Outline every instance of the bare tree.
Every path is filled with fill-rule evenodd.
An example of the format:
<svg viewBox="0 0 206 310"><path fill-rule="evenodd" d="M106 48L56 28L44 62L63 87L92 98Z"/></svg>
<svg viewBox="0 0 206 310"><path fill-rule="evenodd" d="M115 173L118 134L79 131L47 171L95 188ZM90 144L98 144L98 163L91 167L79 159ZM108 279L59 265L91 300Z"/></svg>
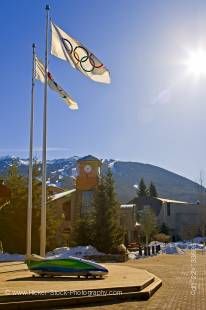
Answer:
<svg viewBox="0 0 206 310"><path fill-rule="evenodd" d="M205 236L206 220L206 211L205 194L205 186L204 188L205 180L205 174L203 169L201 169L199 173L199 178L198 182L200 186L198 186L198 198L200 206L200 230L203 237Z"/></svg>
<svg viewBox="0 0 206 310"><path fill-rule="evenodd" d="M143 210L141 215L140 218L141 227L143 232L145 236L146 244L148 244L153 233L154 234L157 230L157 222L156 217L152 209L148 208Z"/></svg>

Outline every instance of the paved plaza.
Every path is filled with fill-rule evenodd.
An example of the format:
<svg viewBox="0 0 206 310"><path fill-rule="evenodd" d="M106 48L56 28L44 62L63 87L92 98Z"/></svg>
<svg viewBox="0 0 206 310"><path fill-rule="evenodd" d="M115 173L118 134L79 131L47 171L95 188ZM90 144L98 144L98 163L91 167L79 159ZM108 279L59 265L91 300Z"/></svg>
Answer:
<svg viewBox="0 0 206 310"><path fill-rule="evenodd" d="M84 307L77 307L74 309L82 309L86 310L90 309L111 310L135 309L158 310L205 310L206 308L206 255L201 253L201 251L189 251L182 255L162 255L136 260L131 260L125 263L119 264L114 264L114 272L122 281L129 280L128 275L128 270L132 268L136 269L134 273L136 275L133 279L137 284L140 280L141 270L143 279L145 270L161 279L163 284L149 300L145 301L130 301L113 304L107 304L103 305L97 304ZM58 279L58 281L36 280L32 280L28 271L18 271L15 273L11 272L7 273L12 268L5 263L4 267L5 274L1 272L1 294L4 294L6 288L13 289L24 289L24 283L31 285L33 289L43 289L54 288L58 289L67 288L71 285L77 289L79 284L76 280L70 282ZM107 282L111 284L113 280L110 275L107 280L95 281L83 281L81 285L89 287L102 285ZM21 264L12 267L15 269L21 269L25 266ZM16 281L14 280L14 274Z"/></svg>
<svg viewBox="0 0 206 310"><path fill-rule="evenodd" d="M137 268L143 268L161 278L163 283L161 288L147 301L133 301L110 305L92 307L93 310L99 309L102 310L122 310L127 309L132 310L136 309L153 310L206 310L206 255L202 255L202 253L196 253L196 261L194 258L194 253L189 252L183 255L161 255L145 259L128 262L124 264ZM196 270L196 279L192 278ZM83 310L87 310L92 308L87 307Z"/></svg>

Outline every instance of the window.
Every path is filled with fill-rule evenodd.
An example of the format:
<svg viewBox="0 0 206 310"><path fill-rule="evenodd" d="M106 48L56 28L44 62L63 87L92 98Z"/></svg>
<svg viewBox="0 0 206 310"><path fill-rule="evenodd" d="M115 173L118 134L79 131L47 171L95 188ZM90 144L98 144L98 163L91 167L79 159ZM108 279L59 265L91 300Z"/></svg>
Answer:
<svg viewBox="0 0 206 310"><path fill-rule="evenodd" d="M82 208L81 213L86 214L84 213L90 212L91 212L91 211L93 204L93 191L84 191L82 194Z"/></svg>
<svg viewBox="0 0 206 310"><path fill-rule="evenodd" d="M170 216L171 212L170 207L170 202L167 202L167 216Z"/></svg>
<svg viewBox="0 0 206 310"><path fill-rule="evenodd" d="M151 208L151 206L149 205L144 205L143 208L145 210L150 210Z"/></svg>
<svg viewBox="0 0 206 310"><path fill-rule="evenodd" d="M64 202L63 205L63 211L65 216L65 220L67 221L71 221L71 201L66 201L68 202Z"/></svg>

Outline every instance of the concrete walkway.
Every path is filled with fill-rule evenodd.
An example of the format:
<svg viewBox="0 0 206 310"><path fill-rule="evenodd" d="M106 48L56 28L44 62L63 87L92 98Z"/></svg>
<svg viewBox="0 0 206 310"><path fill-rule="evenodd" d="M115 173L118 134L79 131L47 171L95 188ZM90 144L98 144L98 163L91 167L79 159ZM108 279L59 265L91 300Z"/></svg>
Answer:
<svg viewBox="0 0 206 310"><path fill-rule="evenodd" d="M162 287L147 301L129 302L125 302L117 304L101 306L92 307L93 310L99 309L100 310L122 310L126 309L137 310L181 310L206 310L206 255L201 253L201 251L192 252L188 251L185 255L161 255L145 259L128 262L124 264L138 269L142 268L145 269L161 278L163 283ZM92 309L85 306L84 310ZM76 310L80 310L80 308L76 308Z"/></svg>

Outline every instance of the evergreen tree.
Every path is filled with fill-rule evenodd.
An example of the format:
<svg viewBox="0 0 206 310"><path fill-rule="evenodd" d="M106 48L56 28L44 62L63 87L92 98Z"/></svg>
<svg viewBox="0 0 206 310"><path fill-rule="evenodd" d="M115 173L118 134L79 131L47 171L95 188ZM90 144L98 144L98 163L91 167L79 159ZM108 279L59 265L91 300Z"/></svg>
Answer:
<svg viewBox="0 0 206 310"><path fill-rule="evenodd" d="M28 196L28 181L26 177L21 176L18 170L18 166L14 163L9 169L5 184L10 189L10 198L9 203L0 209L0 240L2 241L4 250L11 253L25 253L26 249L27 214ZM33 172L33 193L32 198L33 202L32 215L32 253L39 253L40 233L40 219L41 197L41 183L38 179L39 173L39 165L34 161ZM54 247L58 246L56 239L56 233L61 223L61 218L57 216L55 209L51 207L48 202L47 209L47 250L53 249Z"/></svg>
<svg viewBox="0 0 206 310"><path fill-rule="evenodd" d="M10 190L10 200L8 204L1 209L0 218L0 239L2 242L4 250L12 253L17 251L17 249L19 253L25 253L26 239L26 223L27 219L26 218L25 205L27 201L26 183L24 178L19 175L18 168L16 164L15 164L10 167L6 181L6 185Z"/></svg>
<svg viewBox="0 0 206 310"><path fill-rule="evenodd" d="M95 218L95 222L94 226L95 236L94 245L100 250L104 248L106 232L105 224L107 220L106 203L105 187L104 180L103 176L99 182L94 198Z"/></svg>
<svg viewBox="0 0 206 310"><path fill-rule="evenodd" d="M140 197L144 197L148 196L148 193L147 188L144 182L144 179L142 178L141 177L137 191L137 196Z"/></svg>
<svg viewBox="0 0 206 310"><path fill-rule="evenodd" d="M157 197L158 195L156 188L153 182L151 182L149 186L149 196L152 197Z"/></svg>
<svg viewBox="0 0 206 310"><path fill-rule="evenodd" d="M109 169L105 179L105 187L106 199L108 215L108 233L111 237L111 245L110 250L112 251L116 251L118 246L123 242L123 232L120 225L120 204L117 200L115 192L114 183L114 182L111 169Z"/></svg>
<svg viewBox="0 0 206 310"><path fill-rule="evenodd" d="M82 216L81 216L79 220L76 222L72 232L71 239L71 243L73 246L80 245L93 245L94 241L94 219L92 214L86 214Z"/></svg>
<svg viewBox="0 0 206 310"><path fill-rule="evenodd" d="M164 223L162 223L162 225L160 227L160 233L162 233L168 235L169 235L169 233L170 231L168 226Z"/></svg>
<svg viewBox="0 0 206 310"><path fill-rule="evenodd" d="M40 233L41 211L41 205L42 185L39 179L41 170L41 167L37 160L34 160L33 167L33 178L32 182L33 186L32 195L32 253L39 253L40 249ZM50 198L47 190L47 198L46 221L46 252L55 248L55 247L63 245L66 237L61 234L57 234L58 231L60 231L60 228L63 221L63 213L59 215L58 211L52 203L50 203ZM26 207L27 209L27 204Z"/></svg>
<svg viewBox="0 0 206 310"><path fill-rule="evenodd" d="M10 195L9 189L4 185L4 183L3 179L0 178L0 209L6 204L8 203Z"/></svg>
<svg viewBox="0 0 206 310"><path fill-rule="evenodd" d="M119 219L120 215L120 205L116 199L114 187L114 183L111 170L109 170L106 177L102 178L98 186L96 193L94 202L95 210L95 246L101 251L107 253L112 253L116 252L118 247L123 241L123 232L121 228Z"/></svg>
<svg viewBox="0 0 206 310"><path fill-rule="evenodd" d="M171 241L171 236L164 233L159 233L153 236L153 240L161 242L167 243Z"/></svg>

